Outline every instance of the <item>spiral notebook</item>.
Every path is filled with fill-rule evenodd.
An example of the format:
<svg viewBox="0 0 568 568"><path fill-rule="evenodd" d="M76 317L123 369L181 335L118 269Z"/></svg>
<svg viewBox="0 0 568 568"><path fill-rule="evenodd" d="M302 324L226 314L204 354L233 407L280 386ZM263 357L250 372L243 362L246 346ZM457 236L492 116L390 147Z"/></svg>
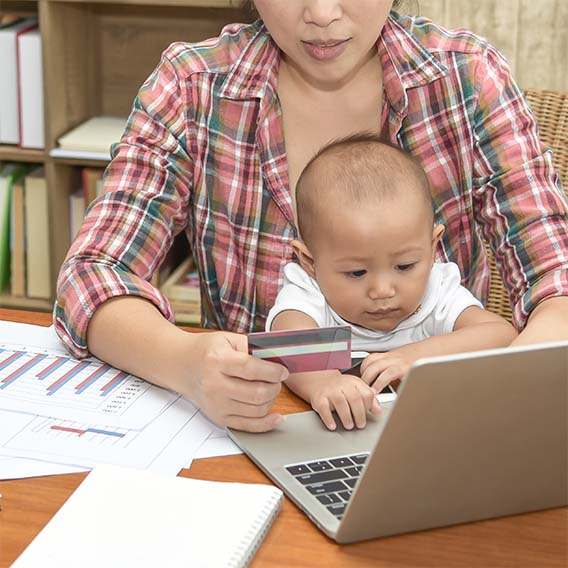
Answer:
<svg viewBox="0 0 568 568"><path fill-rule="evenodd" d="M208 568L247 566L270 528L280 509L283 497L279 489L269 485L216 482L164 476L146 471L103 465L92 471L58 512L16 561L12 568L77 568L116 568L134 566L138 568L162 566Z"/></svg>

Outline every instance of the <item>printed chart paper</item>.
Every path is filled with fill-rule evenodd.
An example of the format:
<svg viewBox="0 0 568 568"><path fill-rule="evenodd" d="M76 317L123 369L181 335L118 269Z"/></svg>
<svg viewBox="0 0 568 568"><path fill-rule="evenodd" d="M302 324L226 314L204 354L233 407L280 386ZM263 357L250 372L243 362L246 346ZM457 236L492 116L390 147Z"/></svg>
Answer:
<svg viewBox="0 0 568 568"><path fill-rule="evenodd" d="M94 358L79 361L70 357L64 350L0 343L0 409L16 411L90 423L134 429L142 428L178 399L179 395L153 385L139 378L113 368Z"/></svg>

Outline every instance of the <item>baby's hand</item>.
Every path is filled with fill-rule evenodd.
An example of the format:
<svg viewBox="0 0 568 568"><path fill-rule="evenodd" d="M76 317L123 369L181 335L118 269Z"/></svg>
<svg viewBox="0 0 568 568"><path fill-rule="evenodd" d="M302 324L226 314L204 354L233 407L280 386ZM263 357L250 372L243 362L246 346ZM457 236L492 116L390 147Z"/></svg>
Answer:
<svg viewBox="0 0 568 568"><path fill-rule="evenodd" d="M405 375L409 369L413 361L409 360L401 353L397 350L384 353L372 353L364 359L361 365L361 377L362 381L371 386L374 393L380 393L389 383L401 380Z"/></svg>
<svg viewBox="0 0 568 568"><path fill-rule="evenodd" d="M335 430L336 426L332 411L336 412L345 428L352 429L354 424L359 428L365 428L367 410L374 414L380 413L380 407L373 390L359 378L351 375L343 375L337 371L319 373L319 374L310 378L311 386L310 403L328 429Z"/></svg>

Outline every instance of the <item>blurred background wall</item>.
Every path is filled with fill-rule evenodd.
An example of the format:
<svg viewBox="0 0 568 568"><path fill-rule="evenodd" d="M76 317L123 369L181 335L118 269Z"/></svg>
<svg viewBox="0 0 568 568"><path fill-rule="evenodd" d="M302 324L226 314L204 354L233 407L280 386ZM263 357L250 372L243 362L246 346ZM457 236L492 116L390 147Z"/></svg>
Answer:
<svg viewBox="0 0 568 568"><path fill-rule="evenodd" d="M486 38L503 52L509 61L514 76L523 88L547 88L568 91L568 0L419 0L405 4L405 11L425 16L437 23L449 28L465 28Z"/></svg>

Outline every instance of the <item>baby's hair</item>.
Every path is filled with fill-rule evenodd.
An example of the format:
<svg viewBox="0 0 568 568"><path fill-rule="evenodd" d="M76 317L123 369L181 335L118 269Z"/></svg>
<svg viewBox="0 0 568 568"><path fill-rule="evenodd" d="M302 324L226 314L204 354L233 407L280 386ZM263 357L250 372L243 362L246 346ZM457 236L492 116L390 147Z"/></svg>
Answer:
<svg viewBox="0 0 568 568"><path fill-rule="evenodd" d="M328 204L339 204L348 207L396 198L406 191L420 192L433 224L433 213L429 181L419 162L399 148L374 133L362 132L332 141L317 152L306 165L299 178L296 187L296 198L299 230L302 238L306 242L310 241L312 230L317 224L317 217Z"/></svg>

